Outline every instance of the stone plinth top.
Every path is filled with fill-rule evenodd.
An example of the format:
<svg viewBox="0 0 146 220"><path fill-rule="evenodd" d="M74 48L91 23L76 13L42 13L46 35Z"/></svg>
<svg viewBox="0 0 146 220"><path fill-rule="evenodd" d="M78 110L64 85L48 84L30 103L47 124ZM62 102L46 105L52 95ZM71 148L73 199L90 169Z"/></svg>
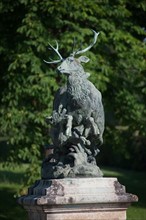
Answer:
<svg viewBox="0 0 146 220"><path fill-rule="evenodd" d="M115 203L129 203L133 202L138 201L137 196L125 192L125 187L118 182L117 178L66 178L64 179L38 180L33 186L28 189L28 195L23 197L19 198L19 204L28 205L52 205L57 204L55 205L83 204L106 203L110 204Z"/></svg>
<svg viewBox="0 0 146 220"><path fill-rule="evenodd" d="M38 180L33 186L28 189L28 195L20 197L18 201L27 211L29 220L126 220L126 211L131 202L134 202L138 200L137 196L125 192L125 187L118 182L117 178L63 178L65 179L60 179Z"/></svg>

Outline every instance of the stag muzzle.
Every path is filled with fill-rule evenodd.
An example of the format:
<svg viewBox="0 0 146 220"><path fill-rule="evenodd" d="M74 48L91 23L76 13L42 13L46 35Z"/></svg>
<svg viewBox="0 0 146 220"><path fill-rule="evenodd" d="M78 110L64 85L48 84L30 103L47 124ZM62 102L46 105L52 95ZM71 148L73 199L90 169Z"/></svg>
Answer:
<svg viewBox="0 0 146 220"><path fill-rule="evenodd" d="M61 64L60 66L57 67L57 72L62 73L60 74L65 74L69 75L70 74L70 70L69 70L62 68Z"/></svg>

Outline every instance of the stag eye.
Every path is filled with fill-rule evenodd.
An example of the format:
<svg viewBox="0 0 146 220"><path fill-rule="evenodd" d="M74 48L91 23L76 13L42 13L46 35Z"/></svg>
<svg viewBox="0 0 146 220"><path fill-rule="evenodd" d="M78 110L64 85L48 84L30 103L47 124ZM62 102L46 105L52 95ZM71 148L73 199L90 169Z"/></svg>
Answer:
<svg viewBox="0 0 146 220"><path fill-rule="evenodd" d="M74 61L74 58L72 57L70 57L69 61L72 62Z"/></svg>

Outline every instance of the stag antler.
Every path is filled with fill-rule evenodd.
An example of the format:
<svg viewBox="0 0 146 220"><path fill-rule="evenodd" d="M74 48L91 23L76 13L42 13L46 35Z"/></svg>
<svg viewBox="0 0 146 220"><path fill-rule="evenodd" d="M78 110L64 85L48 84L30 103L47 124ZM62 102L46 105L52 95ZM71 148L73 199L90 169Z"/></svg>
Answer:
<svg viewBox="0 0 146 220"><path fill-rule="evenodd" d="M49 63L47 64L57 63L61 62L63 59L63 58L59 52L58 50L59 46L58 48L58 43L56 40L56 48L55 48L49 43L50 48L48 49L51 49L55 51L60 58L59 60L49 61L44 60L44 62Z"/></svg>
<svg viewBox="0 0 146 220"><path fill-rule="evenodd" d="M94 38L92 43L86 48L82 50L76 51L72 53L74 57L76 54L80 54L85 52L89 50L90 50L91 47L93 47L97 40L97 38L99 34L99 31L98 33L92 29L90 30L92 30L94 34Z"/></svg>

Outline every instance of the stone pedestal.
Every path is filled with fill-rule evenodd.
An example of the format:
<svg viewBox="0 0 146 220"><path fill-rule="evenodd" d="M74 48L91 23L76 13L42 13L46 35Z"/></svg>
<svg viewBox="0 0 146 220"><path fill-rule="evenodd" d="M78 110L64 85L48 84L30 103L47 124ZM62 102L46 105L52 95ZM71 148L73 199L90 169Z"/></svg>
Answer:
<svg viewBox="0 0 146 220"><path fill-rule="evenodd" d="M28 195L20 197L18 201L28 212L29 220L126 220L126 211L131 202L135 202L138 201L137 196L125 192L125 187L120 184L117 180L117 178L66 178L64 179L38 180L33 186L28 189Z"/></svg>

